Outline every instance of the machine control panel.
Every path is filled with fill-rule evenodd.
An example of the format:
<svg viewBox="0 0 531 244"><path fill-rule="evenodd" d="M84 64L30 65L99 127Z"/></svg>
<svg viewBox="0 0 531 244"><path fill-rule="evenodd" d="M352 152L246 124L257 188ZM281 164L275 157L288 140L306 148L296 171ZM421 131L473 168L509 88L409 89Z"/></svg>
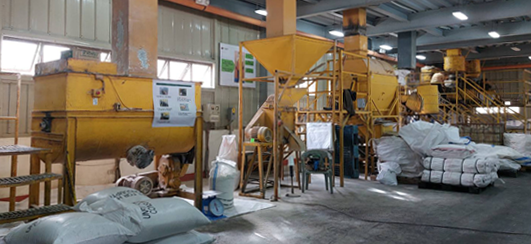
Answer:
<svg viewBox="0 0 531 244"><path fill-rule="evenodd" d="M220 111L221 109L219 104L207 104L203 106L203 114L204 120L205 122L216 123L220 122Z"/></svg>

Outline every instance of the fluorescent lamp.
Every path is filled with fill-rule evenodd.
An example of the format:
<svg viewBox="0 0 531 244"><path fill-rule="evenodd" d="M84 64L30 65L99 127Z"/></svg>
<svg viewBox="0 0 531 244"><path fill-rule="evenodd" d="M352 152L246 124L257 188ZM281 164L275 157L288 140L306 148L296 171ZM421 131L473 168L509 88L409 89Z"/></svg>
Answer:
<svg viewBox="0 0 531 244"><path fill-rule="evenodd" d="M466 15L463 13L459 11L455 12L452 13L454 17L455 17L460 20L464 20L463 21L468 19L467 15Z"/></svg>
<svg viewBox="0 0 531 244"><path fill-rule="evenodd" d="M496 38L495 39L500 37L500 34L495 31L492 31L488 33L490 37L491 36L492 38Z"/></svg>
<svg viewBox="0 0 531 244"><path fill-rule="evenodd" d="M416 55L416 58L419 60L426 60L426 56L422 55Z"/></svg>
<svg viewBox="0 0 531 244"><path fill-rule="evenodd" d="M329 31L329 35L330 34L334 36L340 37L344 37L344 33L342 31L336 30L333 30Z"/></svg>
<svg viewBox="0 0 531 244"><path fill-rule="evenodd" d="M531 56L529 56L530 61L531 60Z"/></svg>
<svg viewBox="0 0 531 244"><path fill-rule="evenodd" d="M517 47L511 47L512 50L516 52L522 51L521 50L521 49Z"/></svg>
<svg viewBox="0 0 531 244"><path fill-rule="evenodd" d="M256 11L255 9L255 13L263 16L267 16L267 11L264 9L257 9Z"/></svg>
<svg viewBox="0 0 531 244"><path fill-rule="evenodd" d="M510 106L511 105L511 101L505 101L504 103L506 106Z"/></svg>
<svg viewBox="0 0 531 244"><path fill-rule="evenodd" d="M378 46L381 48L379 49L387 50L388 51L393 49L394 48L389 45L385 44L383 45Z"/></svg>

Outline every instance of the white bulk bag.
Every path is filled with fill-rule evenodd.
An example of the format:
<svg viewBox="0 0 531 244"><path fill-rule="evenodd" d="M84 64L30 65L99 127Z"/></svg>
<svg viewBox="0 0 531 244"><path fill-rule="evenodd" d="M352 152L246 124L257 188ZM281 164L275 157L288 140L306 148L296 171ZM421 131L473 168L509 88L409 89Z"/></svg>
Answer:
<svg viewBox="0 0 531 244"><path fill-rule="evenodd" d="M142 243L169 236L187 232L201 226L209 224L210 222L200 211L186 201L178 198L158 198L134 202L133 204L138 206L142 212L141 231L135 236L128 239L128 242L135 243Z"/></svg>
<svg viewBox="0 0 531 244"><path fill-rule="evenodd" d="M395 162L400 165L401 171L400 176L409 177L417 177L421 175L423 168L421 164L422 160L419 154L415 153L403 139L399 137L393 136L386 136L375 140L374 142L376 150L376 153L380 162Z"/></svg>
<svg viewBox="0 0 531 244"><path fill-rule="evenodd" d="M138 190L126 187L113 187L91 194L86 197L74 207L77 211L80 205L84 203L90 205L95 202L102 200L106 198L110 198L125 202L131 203L137 201L151 199L146 196Z"/></svg>
<svg viewBox="0 0 531 244"><path fill-rule="evenodd" d="M168 237L147 242L144 244L210 244L214 242L216 240L208 234L204 234L193 230L188 232Z"/></svg>
<svg viewBox="0 0 531 244"><path fill-rule="evenodd" d="M222 141L219 149L218 158L223 159L229 160L235 162L237 162L238 158L238 144L236 139L236 135L223 135L222 137Z"/></svg>
<svg viewBox="0 0 531 244"><path fill-rule="evenodd" d="M412 123L405 126L400 129L399 134L407 143L411 148L412 150L416 152L422 156L428 156L432 148L438 145L444 144L448 144L449 140L446 131L450 126L444 126L436 123L434 124L422 121L418 121L413 123Z"/></svg>
<svg viewBox="0 0 531 244"><path fill-rule="evenodd" d="M442 171L438 171L424 170L421 179L421 181L425 182L429 182L438 184L442 183L443 173Z"/></svg>
<svg viewBox="0 0 531 244"><path fill-rule="evenodd" d="M129 236L135 235L131 231L119 224L106 219L96 214L84 213L63 213L65 214L54 215L46 217L21 225L14 229L6 236L5 240L7 244L120 244L125 242Z"/></svg>
<svg viewBox="0 0 531 244"><path fill-rule="evenodd" d="M209 182L210 190L221 192L217 197L222 203L226 209L233 207L234 189L235 184L239 183L239 171L235 168L237 168L237 164L232 161L219 159L212 162L210 169Z"/></svg>
<svg viewBox="0 0 531 244"><path fill-rule="evenodd" d="M531 156L531 135L526 134L514 133L505 133L504 136L504 145L509 147L524 155L529 156Z"/></svg>

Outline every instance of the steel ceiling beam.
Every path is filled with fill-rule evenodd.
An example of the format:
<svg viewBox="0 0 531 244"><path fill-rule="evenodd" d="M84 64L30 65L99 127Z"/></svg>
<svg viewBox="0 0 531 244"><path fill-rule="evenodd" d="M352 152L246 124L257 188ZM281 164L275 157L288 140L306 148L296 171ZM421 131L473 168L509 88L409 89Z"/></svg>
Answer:
<svg viewBox="0 0 531 244"><path fill-rule="evenodd" d="M384 4L383 4L376 7L368 7L371 9L375 11L385 15L393 19L398 21L405 22L409 21L408 16L408 15L402 12L388 6Z"/></svg>
<svg viewBox="0 0 531 244"><path fill-rule="evenodd" d="M343 10L355 8L373 6L377 6L384 3L390 2L393 0L327 0L325 1L321 1L317 3L313 4L300 4L297 9L297 18L302 18L309 17L321 14L321 13L342 11Z"/></svg>
<svg viewBox="0 0 531 244"><path fill-rule="evenodd" d="M368 29L367 34L370 36L381 35L393 32L399 32L424 29L425 28L466 23L476 23L500 19L510 18L528 15L531 11L531 4L529 4L529 0L513 0L509 1L495 1L486 3L457 6L437 10L433 10L411 14L409 16L409 22L397 22L393 19L384 21L373 28ZM470 18L466 21L462 21L452 16L453 11L460 11L466 14Z"/></svg>
<svg viewBox="0 0 531 244"><path fill-rule="evenodd" d="M517 57L525 57L531 55L531 44L521 44L519 45L514 45L521 49L521 51L517 52L511 50L509 46L489 47L490 48L479 49L479 53L469 53L466 60L473 60L475 59L484 60L501 59ZM424 55L427 56L425 63L430 64L439 63L443 63L443 56L439 53L428 53Z"/></svg>

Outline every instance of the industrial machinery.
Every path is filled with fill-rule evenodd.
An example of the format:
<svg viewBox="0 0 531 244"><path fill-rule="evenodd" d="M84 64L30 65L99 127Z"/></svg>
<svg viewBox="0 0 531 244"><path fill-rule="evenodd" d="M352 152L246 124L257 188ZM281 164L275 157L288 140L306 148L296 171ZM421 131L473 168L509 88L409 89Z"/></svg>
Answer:
<svg viewBox="0 0 531 244"><path fill-rule="evenodd" d="M64 202L69 205L76 204L75 183L76 161L107 159L126 158L130 164L140 168L145 168L154 160L157 171L147 173L121 179L117 184L139 189L146 194L152 192L161 196L179 194L180 180L195 157L201 159L202 145L201 90L200 83L190 83L189 88L195 87L195 105L198 109L194 126L172 127L154 127L153 79L117 75L117 64L94 61L70 59L63 59L56 61L37 65L35 80L35 104L32 116L32 146L52 150L47 154L37 154L32 156L31 173L40 173L40 161L63 164L65 177L64 186ZM30 204L38 204L39 184L30 186ZM201 208L201 179L196 180L195 192ZM202 172L202 160L195 160L196 172Z"/></svg>

